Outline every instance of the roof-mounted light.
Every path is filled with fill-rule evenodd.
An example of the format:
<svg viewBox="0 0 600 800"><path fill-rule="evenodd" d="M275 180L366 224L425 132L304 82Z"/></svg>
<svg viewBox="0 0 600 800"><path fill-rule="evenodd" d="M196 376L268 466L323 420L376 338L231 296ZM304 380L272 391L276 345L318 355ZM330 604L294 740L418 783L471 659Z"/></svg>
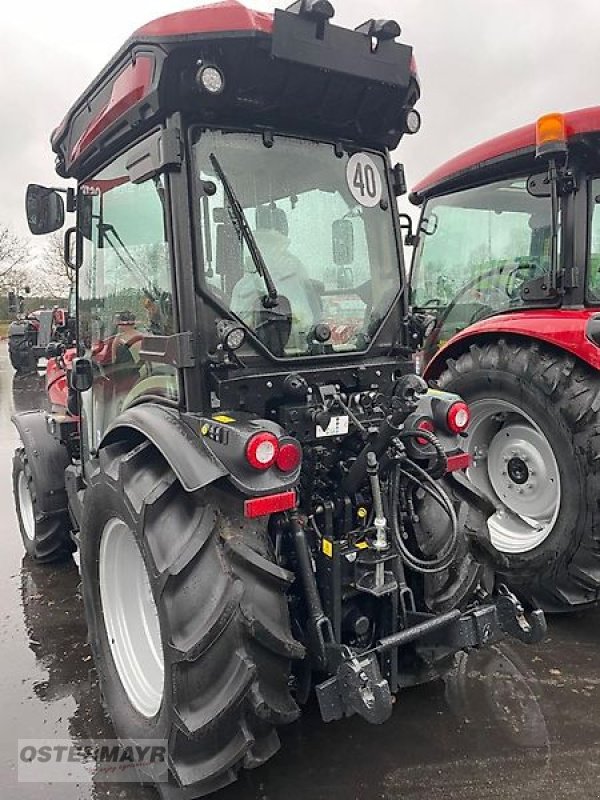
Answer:
<svg viewBox="0 0 600 800"><path fill-rule="evenodd" d="M300 16L322 22L333 18L335 11L329 0L298 0L286 9L289 12L299 14Z"/></svg>
<svg viewBox="0 0 600 800"><path fill-rule="evenodd" d="M218 95L223 92L225 85L224 75L218 67L212 64L202 64L201 62L196 74L196 82L203 90L212 95Z"/></svg>
<svg viewBox="0 0 600 800"><path fill-rule="evenodd" d="M357 32L362 33L371 38L375 38L379 41L388 41L393 40L401 35L401 29L398 23L394 20L378 19L370 19L363 23L355 29Z"/></svg>
<svg viewBox="0 0 600 800"><path fill-rule="evenodd" d="M543 116L538 119L536 125L536 156L545 156L550 154L563 153L567 151L567 144L566 121L564 115L560 113L551 113Z"/></svg>

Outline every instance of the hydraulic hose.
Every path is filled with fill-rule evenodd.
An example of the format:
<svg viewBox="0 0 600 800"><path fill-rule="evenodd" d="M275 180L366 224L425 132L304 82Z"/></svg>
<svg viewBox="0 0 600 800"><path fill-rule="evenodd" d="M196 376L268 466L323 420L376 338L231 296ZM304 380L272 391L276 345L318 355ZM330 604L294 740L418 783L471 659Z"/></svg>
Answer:
<svg viewBox="0 0 600 800"><path fill-rule="evenodd" d="M397 547L406 565L414 571L421 574L435 574L445 571L452 562L455 556L458 544L458 521L450 500L427 473L411 461L411 467L419 473L419 477L404 469L398 463L393 469L390 490L391 525ZM410 551L403 538L403 531L400 519L400 501L401 477L417 485L426 492L446 511L451 523L451 531L447 541L437 556L430 559L421 558Z"/></svg>
<svg viewBox="0 0 600 800"><path fill-rule="evenodd" d="M434 448L436 452L437 460L433 468L429 469L428 473L432 479L437 480L445 475L448 465L448 460L443 448L438 438L431 431L418 429L420 430L405 430L398 434L398 439L418 438L422 438L428 441Z"/></svg>

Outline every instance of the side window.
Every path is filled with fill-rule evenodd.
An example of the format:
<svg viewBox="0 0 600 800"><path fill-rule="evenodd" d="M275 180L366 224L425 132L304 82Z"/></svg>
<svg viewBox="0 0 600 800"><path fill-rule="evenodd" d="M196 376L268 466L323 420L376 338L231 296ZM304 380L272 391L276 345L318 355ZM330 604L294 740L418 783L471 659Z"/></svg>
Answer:
<svg viewBox="0 0 600 800"><path fill-rule="evenodd" d="M598 303L600 300L600 178L596 178L591 182L590 197L590 218L589 253L587 271L587 288L588 300L593 303Z"/></svg>
<svg viewBox="0 0 600 800"><path fill-rule="evenodd" d="M79 340L94 363L95 378L92 392L83 404L90 446L96 446L111 421L126 408L145 394L176 399L178 394L177 372L172 366L149 363L141 358L142 338L151 335L169 335L173 333L173 311L170 264L164 213L164 188L160 179L132 184L126 173L126 153L93 178L80 186L79 224L84 238L84 258L79 274Z"/></svg>

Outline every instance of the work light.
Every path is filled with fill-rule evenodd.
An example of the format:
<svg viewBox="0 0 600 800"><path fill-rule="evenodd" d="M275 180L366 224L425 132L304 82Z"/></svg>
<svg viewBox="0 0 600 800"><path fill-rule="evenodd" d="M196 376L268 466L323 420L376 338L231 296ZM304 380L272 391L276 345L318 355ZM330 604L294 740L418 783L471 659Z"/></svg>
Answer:
<svg viewBox="0 0 600 800"><path fill-rule="evenodd" d="M196 81L198 85L208 93L212 95L218 95L224 90L225 82L223 74L219 68L214 65L207 64L201 65L196 74Z"/></svg>

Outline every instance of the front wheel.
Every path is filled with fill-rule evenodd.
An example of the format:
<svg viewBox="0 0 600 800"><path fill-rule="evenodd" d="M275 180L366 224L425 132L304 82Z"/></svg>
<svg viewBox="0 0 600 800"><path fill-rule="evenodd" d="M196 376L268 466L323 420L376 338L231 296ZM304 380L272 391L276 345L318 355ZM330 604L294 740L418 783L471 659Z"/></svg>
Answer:
<svg viewBox="0 0 600 800"><path fill-rule="evenodd" d="M37 368L37 359L32 350L29 339L23 336L10 336L8 341L9 357L11 364L16 372L20 374L26 374L35 372Z"/></svg>
<svg viewBox="0 0 600 800"><path fill-rule="evenodd" d="M114 444L100 451L100 466L86 490L81 549L82 584L90 639L104 699L119 738L130 740L168 740L169 781L156 787L165 798L201 798L234 781L240 769L258 766L272 756L280 746L275 726L294 721L300 713L289 692L290 662L303 655L303 649L291 636L286 593L292 575L275 564L264 522L251 522L231 510L231 497L209 489L191 495L185 492L159 452L145 440L138 445ZM143 780L157 779L150 770Z"/></svg>
<svg viewBox="0 0 600 800"><path fill-rule="evenodd" d="M450 361L438 382L443 389L460 394L471 407L472 419L466 443L473 460L467 476L497 509L488 521L490 542L502 556L498 571L517 593L549 610L566 610L597 601L600 589L600 553L595 537L600 521L600 513L597 506L600 463L599 409L600 377L568 356L537 345L501 342L473 346L455 361Z"/></svg>
<svg viewBox="0 0 600 800"><path fill-rule="evenodd" d="M67 509L51 513L45 513L40 510L38 502L38 494L40 487L36 486L25 449L21 447L15 451L13 459L13 491L18 522L23 544L28 555L37 562L46 563L61 561L70 558L75 548L70 534L71 526Z"/></svg>

